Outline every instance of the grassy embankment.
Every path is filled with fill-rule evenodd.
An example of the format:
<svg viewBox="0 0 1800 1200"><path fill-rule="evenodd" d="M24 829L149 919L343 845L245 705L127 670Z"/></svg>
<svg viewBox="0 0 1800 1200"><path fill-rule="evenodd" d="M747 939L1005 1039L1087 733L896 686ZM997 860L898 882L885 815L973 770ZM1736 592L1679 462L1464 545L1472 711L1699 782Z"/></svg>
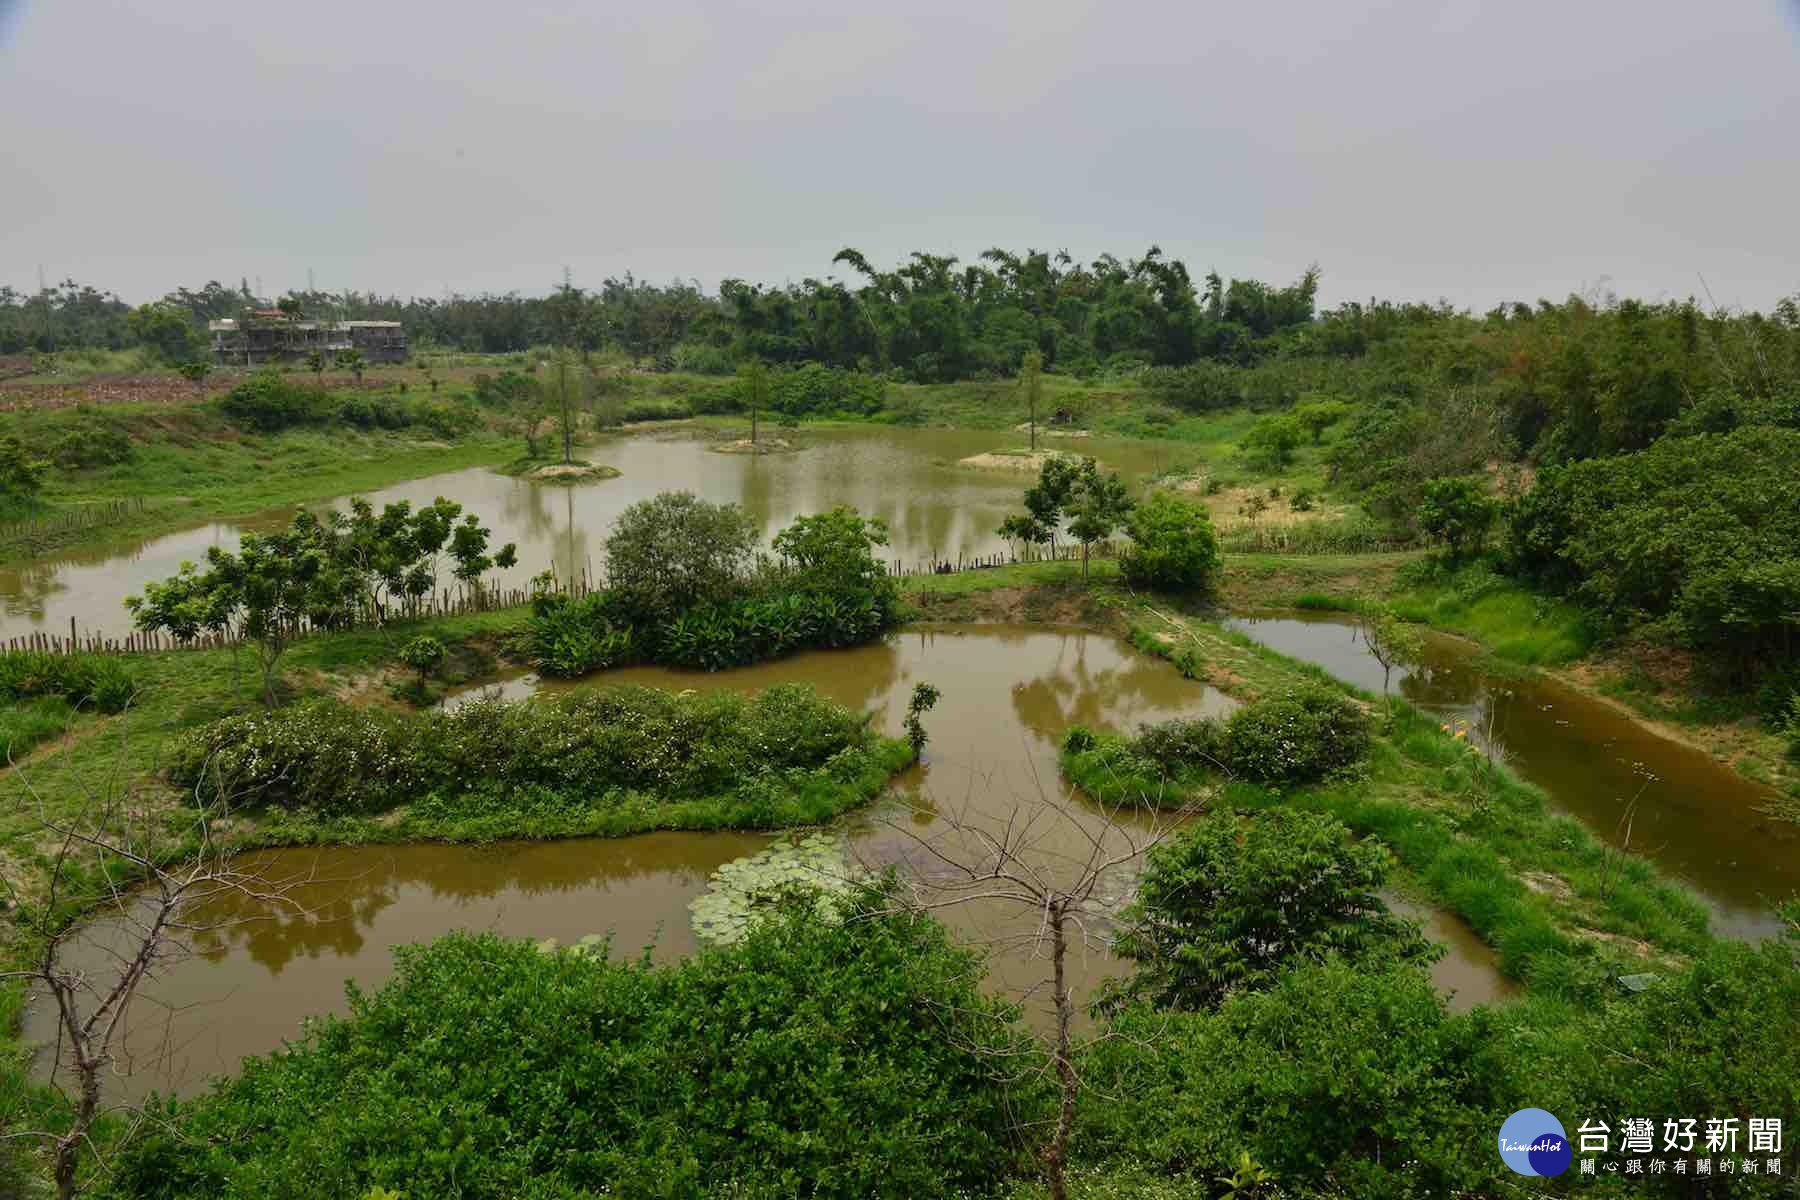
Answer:
<svg viewBox="0 0 1800 1200"><path fill-rule="evenodd" d="M1145 650L1182 662L1193 674L1243 701L1306 684L1320 684L1359 696L1381 725L1366 778L1282 794L1208 779L1189 781L1208 801L1248 808L1281 803L1330 811L1359 834L1379 837L1396 851L1410 885L1428 900L1460 915L1498 950L1507 974L1564 995L1598 989L1608 975L1649 969L1690 956L1707 942L1705 911L1696 899L1641 860L1617 855L1573 818L1551 815L1542 792L1468 750L1467 743L1444 734L1435 720L1399 702L1388 719L1377 699L1222 627L1207 615L1182 611L1160 600L1132 596L1112 585L1111 563L1095 577L1091 595L1083 595L1078 565L1050 564L920 580L916 602L935 617L1011 616L1020 611L1086 611ZM1227 562L1227 590L1249 591L1241 576L1262 569L1283 588L1353 595L1370 570L1354 558L1295 567L1254 559ZM1146 787L1146 781L1120 775L1117 763L1087 758L1071 763L1076 782L1094 792Z"/></svg>

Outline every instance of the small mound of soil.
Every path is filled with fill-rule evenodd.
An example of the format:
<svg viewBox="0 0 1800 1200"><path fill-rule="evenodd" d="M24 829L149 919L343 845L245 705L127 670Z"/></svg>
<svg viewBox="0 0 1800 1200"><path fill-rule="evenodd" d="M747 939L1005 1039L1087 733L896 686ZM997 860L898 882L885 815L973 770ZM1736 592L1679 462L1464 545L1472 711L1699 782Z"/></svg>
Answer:
<svg viewBox="0 0 1800 1200"><path fill-rule="evenodd" d="M557 483L571 483L614 478L622 474L618 469L610 466L581 463L555 463L536 467L524 473L519 477L536 482Z"/></svg>
<svg viewBox="0 0 1800 1200"><path fill-rule="evenodd" d="M1035 452L1020 449L989 452L969 456L959 460L959 465L987 469L1012 470L1026 472L1038 472L1046 462L1053 458L1063 458L1070 457L1066 451L1041 449Z"/></svg>
<svg viewBox="0 0 1800 1200"><path fill-rule="evenodd" d="M716 452L734 454L752 454L756 455L795 452L801 447L782 437L760 437L754 443L747 438L721 442L710 447Z"/></svg>

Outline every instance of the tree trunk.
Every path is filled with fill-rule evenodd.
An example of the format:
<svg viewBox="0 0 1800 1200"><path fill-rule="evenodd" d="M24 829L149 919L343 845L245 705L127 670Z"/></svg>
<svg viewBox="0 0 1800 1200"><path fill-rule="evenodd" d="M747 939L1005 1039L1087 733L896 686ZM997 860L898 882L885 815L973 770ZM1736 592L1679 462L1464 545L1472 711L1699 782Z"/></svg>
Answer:
<svg viewBox="0 0 1800 1200"><path fill-rule="evenodd" d="M1084 584L1088 581L1089 571L1089 543L1083 541L1082 546L1082 556L1083 578Z"/></svg>
<svg viewBox="0 0 1800 1200"><path fill-rule="evenodd" d="M1072 1063L1070 1032L1072 1016L1072 996L1066 980L1065 964L1067 947L1066 912L1060 904L1051 907L1051 924L1054 979L1053 984L1057 1023L1054 1064L1061 1091L1060 1107L1054 1133L1044 1155L1051 1200L1067 1200L1065 1173L1066 1151L1073 1120L1078 1082Z"/></svg>
<svg viewBox="0 0 1800 1200"><path fill-rule="evenodd" d="M754 449L757 442L758 434L758 408L752 405L752 433L751 442Z"/></svg>

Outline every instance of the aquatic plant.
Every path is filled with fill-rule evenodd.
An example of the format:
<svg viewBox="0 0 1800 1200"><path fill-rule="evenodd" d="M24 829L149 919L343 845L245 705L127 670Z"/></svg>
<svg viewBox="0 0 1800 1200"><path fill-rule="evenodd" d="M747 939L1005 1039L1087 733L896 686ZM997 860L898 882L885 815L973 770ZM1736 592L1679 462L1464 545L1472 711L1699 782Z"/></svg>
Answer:
<svg viewBox="0 0 1800 1200"><path fill-rule="evenodd" d="M793 841L784 841L756 854L727 863L714 872L707 891L689 903L694 931L703 939L723 946L741 941L752 928L787 903L800 902L822 921L839 921L858 888L869 879L868 873L850 862L841 844L833 837L815 832Z"/></svg>

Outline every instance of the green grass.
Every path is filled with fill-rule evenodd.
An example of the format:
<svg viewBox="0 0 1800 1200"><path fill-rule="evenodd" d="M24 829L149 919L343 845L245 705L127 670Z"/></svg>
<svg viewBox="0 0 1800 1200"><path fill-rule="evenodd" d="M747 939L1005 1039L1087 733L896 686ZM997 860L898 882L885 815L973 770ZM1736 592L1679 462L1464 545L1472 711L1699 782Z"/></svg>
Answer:
<svg viewBox="0 0 1800 1200"><path fill-rule="evenodd" d="M0 765L20 759L36 746L61 734L69 726L76 712L61 696L39 697L0 709Z"/></svg>
<svg viewBox="0 0 1800 1200"><path fill-rule="evenodd" d="M1379 727L1365 777L1282 793L1196 774L1161 784L1127 759L1108 762L1093 754L1063 756L1074 783L1111 797L1160 786L1162 802L1177 805L1224 787L1218 802L1245 809L1282 804L1330 812L1360 836L1377 836L1394 851L1406 873L1433 902L1457 913L1498 950L1504 972L1552 994L1580 1000L1594 993L1610 975L1655 967L1593 933L1641 940L1662 956L1678 958L1698 953L1709 943L1706 910L1696 898L1641 858L1618 858L1576 819L1553 813L1543 792L1470 751L1466 742L1445 735L1434 719L1398 701L1389 718L1377 713ZM1302 682L1320 683L1359 697L1374 710L1378 701L1309 664L1296 661L1203 619L1177 616L1176 624L1135 616L1145 627L1175 636L1162 652L1189 649L1206 671L1230 675L1239 697L1261 695ZM1567 887L1534 891L1521 880L1527 873L1555 878Z"/></svg>
<svg viewBox="0 0 1800 1200"><path fill-rule="evenodd" d="M1536 594L1521 585L1489 575L1473 595L1453 582L1411 583L1392 602L1402 618L1466 635L1480 641L1496 659L1528 666L1553 667L1577 660L1591 648L1594 638L1584 613L1576 606Z"/></svg>

